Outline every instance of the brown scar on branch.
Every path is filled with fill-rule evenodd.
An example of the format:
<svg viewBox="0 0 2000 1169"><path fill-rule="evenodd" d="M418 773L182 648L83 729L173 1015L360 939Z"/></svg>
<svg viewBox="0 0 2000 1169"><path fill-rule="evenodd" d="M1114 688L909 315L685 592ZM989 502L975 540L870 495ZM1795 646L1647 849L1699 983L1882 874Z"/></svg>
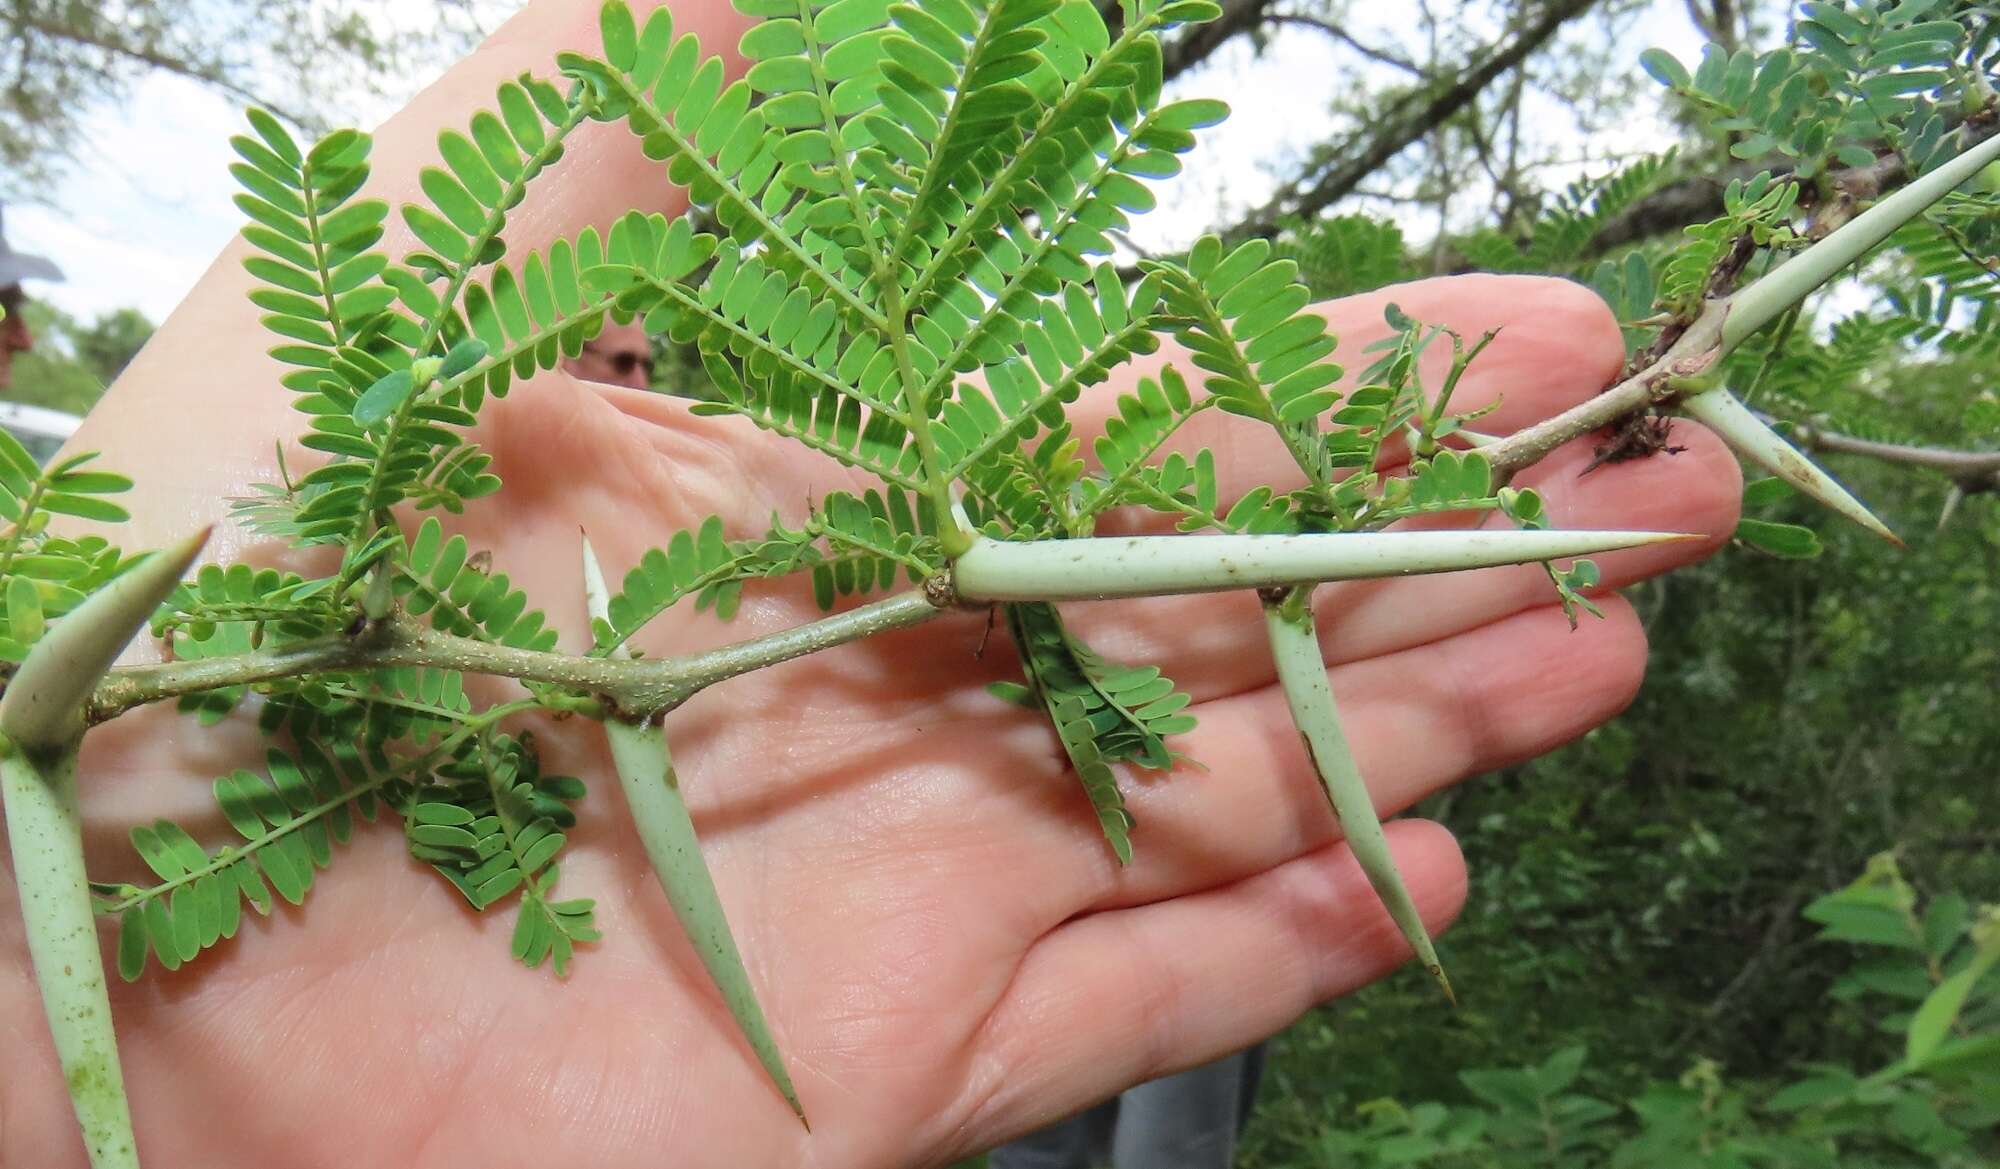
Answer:
<svg viewBox="0 0 2000 1169"><path fill-rule="evenodd" d="M1607 441L1594 447L1592 458L1578 474L1580 478L1602 466L1645 458L1660 454L1674 455L1686 451L1688 447L1670 444L1672 418L1648 411L1628 415L1609 428Z"/></svg>
<svg viewBox="0 0 2000 1169"><path fill-rule="evenodd" d="M1607 440L1593 448L1593 457L1578 474L1579 478L1605 465L1652 457L1659 454L1673 455L1685 452L1689 447L1671 444L1672 417L1658 411L1673 400L1669 398L1621 417L1605 428ZM1713 348L1674 362L1664 375L1669 381L1699 377L1715 365L1720 356L1719 350Z"/></svg>

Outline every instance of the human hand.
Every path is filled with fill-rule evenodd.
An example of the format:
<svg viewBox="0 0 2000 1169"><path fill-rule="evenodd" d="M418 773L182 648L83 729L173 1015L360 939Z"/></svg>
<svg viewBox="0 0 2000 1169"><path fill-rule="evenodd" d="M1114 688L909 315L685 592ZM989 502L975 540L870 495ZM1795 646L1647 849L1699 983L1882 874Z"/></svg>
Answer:
<svg viewBox="0 0 2000 1169"><path fill-rule="evenodd" d="M1200 727L1176 745L1210 767L1132 783L1136 862L1115 865L1045 723L986 696L985 682L1018 676L1010 650L971 613L735 679L695 698L666 722L706 851L767 1014L816 1129L802 1132L745 1047L660 895L611 785L601 730L583 719L537 725L549 766L592 782L562 866L565 895L594 897L605 941L582 952L566 985L506 959L503 922L479 919L390 832L360 830L300 911L279 911L184 970L118 988L113 1001L142 1150L152 1164L742 1166L932 1165L1010 1137L1133 1083L1237 1049L1396 966L1408 953L1337 835L1273 683L1255 598L1214 596L1070 607L1076 627L1109 656L1155 662L1195 696ZM1469 774L1550 749L1622 709L1644 665L1643 634L1622 602L1571 634L1539 569L1531 567L1320 589L1328 659L1364 771L1387 812ZM578 529L613 573L709 513L743 533L859 478L732 419L690 417L681 402L552 374L487 410L479 435L508 486L455 525L550 614L572 651L584 644ZM226 498L277 475L271 439L298 431L231 255L206 278L78 437L141 484L123 543L153 547L224 514ZM1505 326L1461 388L1459 403L1504 402L1482 425L1505 431L1558 411L1602 387L1622 358L1615 323L1589 293L1559 281L1491 277L1422 282L1328 307L1348 361L1383 332L1382 305L1471 334ZM83 763L84 804L101 877L137 875L122 827L159 816L215 824L206 781L258 754L254 731L216 732L158 709L128 716L92 735ZM1567 449L1527 473L1562 527L1731 531L1738 492L1733 459L1695 432L1688 453L1577 474L1589 452ZM459 125L504 76L547 67L557 47L594 48L593 8L542 0L378 135L376 194L402 203L440 125ZM15 906L0 906L0 1017L18 1038L0 1098L0 1165L80 1165L82 1157L29 973ZM530 248L648 201L672 211L680 204L618 126L591 126L510 222L509 243ZM649 651L687 651L801 623L815 614L803 590L753 590L732 626L678 610L638 639ZM1433 929L1457 911L1465 873L1447 832L1405 823L1390 831L1401 868ZM1210 412L1189 429L1239 490L1283 474L1269 434ZM1715 541L1650 547L1601 560L1612 588L1703 554ZM683 18L719 47L740 32L720 5ZM1126 370L1077 409L1083 429L1136 374ZM280 556L226 529L214 554Z"/></svg>

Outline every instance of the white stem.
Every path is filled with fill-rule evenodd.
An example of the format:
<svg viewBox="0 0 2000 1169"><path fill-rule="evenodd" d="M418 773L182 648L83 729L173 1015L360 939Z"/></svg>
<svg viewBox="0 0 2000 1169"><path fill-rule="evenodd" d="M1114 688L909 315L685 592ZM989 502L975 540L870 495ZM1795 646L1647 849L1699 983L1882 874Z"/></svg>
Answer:
<svg viewBox="0 0 2000 1169"><path fill-rule="evenodd" d="M0 763L0 783L17 887L34 969L51 1033L93 1169L137 1169L139 1162L117 1050L104 969L85 870L75 774L76 742L54 753L32 753L8 743Z"/></svg>
<svg viewBox="0 0 2000 1169"><path fill-rule="evenodd" d="M1992 137L1896 191L1733 297L1721 334L1726 353L1854 262L2000 156L2000 136Z"/></svg>
<svg viewBox="0 0 2000 1169"><path fill-rule="evenodd" d="M959 597L966 602L1023 601L1070 601L1292 586L1321 582L1452 571L1590 555L1637 546L1696 537L1673 533L1601 531L1508 531L1499 530L1295 535L1210 535L1111 537L1014 543L981 539L953 564L954 582Z"/></svg>

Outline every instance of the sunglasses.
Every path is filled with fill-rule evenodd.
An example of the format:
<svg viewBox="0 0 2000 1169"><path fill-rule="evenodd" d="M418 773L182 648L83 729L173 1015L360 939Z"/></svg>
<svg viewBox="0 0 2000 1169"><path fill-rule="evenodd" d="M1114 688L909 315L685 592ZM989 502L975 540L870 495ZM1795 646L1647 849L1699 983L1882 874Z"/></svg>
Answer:
<svg viewBox="0 0 2000 1169"><path fill-rule="evenodd" d="M619 377L629 377L636 371L642 371L648 383L652 380L655 364L650 354L641 354L626 350L607 352L585 344L583 351L584 355L606 365Z"/></svg>

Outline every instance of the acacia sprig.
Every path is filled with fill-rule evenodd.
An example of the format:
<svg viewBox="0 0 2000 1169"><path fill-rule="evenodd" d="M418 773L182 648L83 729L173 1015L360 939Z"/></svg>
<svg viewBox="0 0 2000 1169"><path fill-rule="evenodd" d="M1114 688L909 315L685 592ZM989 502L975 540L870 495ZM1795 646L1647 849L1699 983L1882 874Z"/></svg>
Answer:
<svg viewBox="0 0 2000 1169"><path fill-rule="evenodd" d="M174 699L211 720L259 691L265 730L285 729L317 762L217 786L250 850L312 844L305 875L331 855L318 817L379 795L402 817L412 856L438 869L479 911L519 893L515 956L532 966L596 936L587 900L547 900L581 782L541 776L533 744L496 724L538 706L604 721L628 807L660 883L758 1062L801 1120L805 1114L706 870L663 734L661 716L723 680L966 608L1002 606L1028 682L1019 695L1046 714L1116 856L1129 860L1134 836L1114 765L1171 769L1193 697L1151 666L1108 661L1063 624L1059 601L1266 589L1273 665L1334 806L1385 905L1434 973L1442 970L1388 853L1333 705L1305 598L1317 582L1543 562L1572 616L1597 578L1553 560L1682 538L1676 533L1553 531L1538 496L1506 483L1565 443L1636 413L1673 408L1707 418L1730 444L1865 523L1873 519L1729 396L1718 375L1730 352L2000 155L1997 138L1931 170L1740 291L1729 292L1751 257L1791 251L1795 192L1767 181L1675 259L1657 358L1593 399L1504 439L1474 439L1450 399L1478 348L1458 344L1446 383L1428 395L1418 359L1442 333L1389 313L1395 337L1349 385L1298 266L1260 239L1231 249L1209 236L1127 289L1102 256L1222 110L1217 102L1160 103L1163 33L1224 15L1210 0L1129 0L1115 31L1088 0L921 0L893 5L745 0L747 76L737 81L659 6L642 23L624 0L600 8L601 55L559 54L566 89L530 78L506 83L465 135L448 132L405 219L428 248L397 265L375 250L385 203L346 204L366 173L367 137L345 131L307 152L266 117L243 144L266 326L297 343L275 351L325 462L258 503L260 531L347 550L341 572L322 580L216 565L185 584L169 556L135 566L107 545L49 537L46 510L115 522L123 511L93 498L131 485L70 461L46 472L0 444L0 503L11 508L0 569L5 654L23 662L0 703L0 729L53 762L39 771L18 748L6 760L10 826L60 843L23 883L30 937L58 940L62 961L36 963L59 1043L88 1040L92 1073L73 1095L99 1165L136 1158L118 1086L68 767L77 735L137 707ZM613 588L594 572L586 581L595 653L571 656L523 591L435 519L405 532L398 505L454 511L501 486L470 436L486 403L578 350L608 314L696 347L716 392L696 412L736 416L844 464L862 485L815 500L803 525L728 532L719 516L667 534ZM505 218L586 119L625 124L711 223L637 212L525 256L506 251ZM620 647L677 603L731 616L746 589L796 574L828 616L703 652L634 659ZM1160 455L1183 422L1211 406L1275 428L1308 482L1222 498L1214 452ZM1120 399L1085 463L1074 403L1164 336L1182 341L1201 386L1170 365ZM198 902L231 865L160 826L134 838L177 902ZM151 897L171 947L189 957L214 942L212 916ZM151 614L174 660L104 672L114 649ZM1169 517L1182 536L1100 537L1099 517L1135 505ZM1376 531L1407 517L1494 512L1520 531ZM481 708L467 692L471 675L517 679L530 697ZM1386 471L1385 443L1413 439L1406 467ZM92 1028L66 1027L79 1003L97 1012ZM840 611L841 596L890 595ZM162 838L185 850L155 864ZM111 606L118 628L88 629Z"/></svg>

